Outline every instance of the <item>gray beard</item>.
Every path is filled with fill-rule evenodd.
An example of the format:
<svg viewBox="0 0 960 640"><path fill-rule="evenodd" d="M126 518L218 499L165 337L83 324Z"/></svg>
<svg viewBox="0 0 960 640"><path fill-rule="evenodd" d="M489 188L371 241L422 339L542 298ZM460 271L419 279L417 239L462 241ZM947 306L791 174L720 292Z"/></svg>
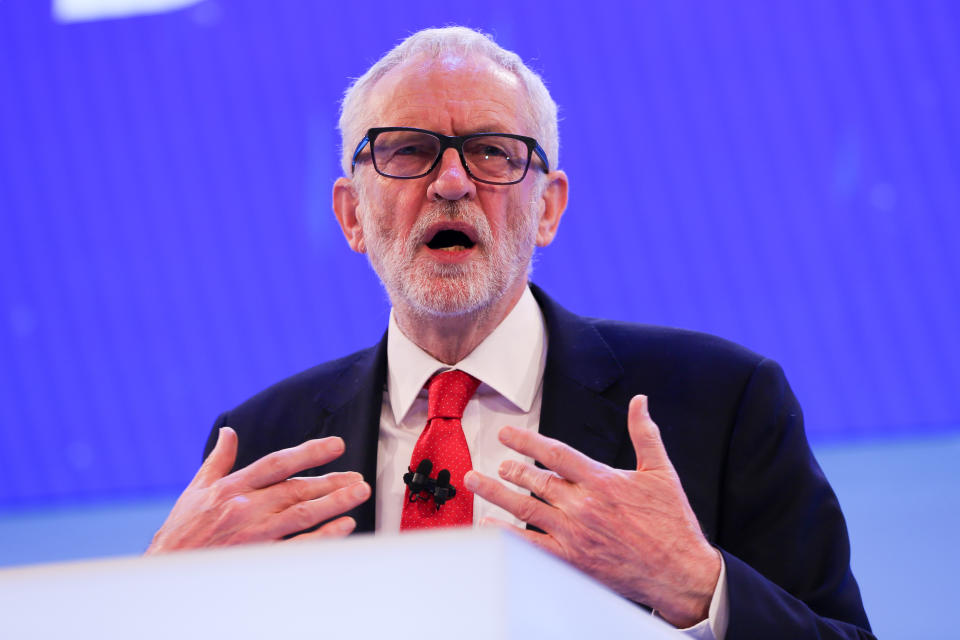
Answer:
<svg viewBox="0 0 960 640"><path fill-rule="evenodd" d="M476 205L463 201L442 201L420 216L411 230L404 246L385 217L368 216L368 199L360 192L357 215L363 227L369 262L379 277L393 305L401 304L421 317L450 317L482 313L503 297L518 278L529 276L537 228L536 206L540 194L527 205L526 210L510 217L504 238L500 243L495 243L488 221ZM469 265L427 263L415 260L418 250L423 246L427 229L436 222L464 220L477 231L476 247L482 260L473 260Z"/></svg>

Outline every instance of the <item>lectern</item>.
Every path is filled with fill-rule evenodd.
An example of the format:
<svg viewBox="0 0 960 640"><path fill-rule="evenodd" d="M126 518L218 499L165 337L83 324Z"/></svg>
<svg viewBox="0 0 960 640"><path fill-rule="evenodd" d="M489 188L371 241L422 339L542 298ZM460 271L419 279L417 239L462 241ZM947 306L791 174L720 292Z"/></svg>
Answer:
<svg viewBox="0 0 960 640"><path fill-rule="evenodd" d="M0 570L0 638L274 639L301 638L454 640L626 638L664 640L682 638L678 632L574 569L518 537L502 531L447 530L399 535L358 536L330 542L292 542L170 554L165 556L110 559Z"/></svg>

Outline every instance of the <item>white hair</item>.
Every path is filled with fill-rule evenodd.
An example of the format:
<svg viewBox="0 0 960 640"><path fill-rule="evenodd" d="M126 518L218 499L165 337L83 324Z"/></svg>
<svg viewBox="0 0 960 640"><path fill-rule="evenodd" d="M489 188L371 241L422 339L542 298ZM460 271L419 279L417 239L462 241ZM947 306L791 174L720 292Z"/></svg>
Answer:
<svg viewBox="0 0 960 640"><path fill-rule="evenodd" d="M470 54L483 56L516 75L527 92L528 100L526 116L537 140L546 152L552 170L558 167L559 141L556 105L540 76L525 65L518 55L501 47L489 35L465 27L451 26L443 28L424 29L409 36L380 59L348 88L343 98L339 124L341 139L341 160L344 174L349 175L353 151L364 135L372 116L367 111L369 95L376 83L389 71L420 55L429 55L434 59L453 54L463 56Z"/></svg>

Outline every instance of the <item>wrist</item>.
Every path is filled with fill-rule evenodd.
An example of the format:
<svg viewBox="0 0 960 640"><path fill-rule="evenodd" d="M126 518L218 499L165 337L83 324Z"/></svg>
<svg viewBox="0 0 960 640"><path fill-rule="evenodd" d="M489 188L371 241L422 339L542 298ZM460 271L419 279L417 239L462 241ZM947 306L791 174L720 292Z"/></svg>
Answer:
<svg viewBox="0 0 960 640"><path fill-rule="evenodd" d="M708 618L711 604L721 572L722 560L719 550L709 545L701 559L691 564L692 571L682 590L668 603L656 610L662 618L679 629L691 627Z"/></svg>

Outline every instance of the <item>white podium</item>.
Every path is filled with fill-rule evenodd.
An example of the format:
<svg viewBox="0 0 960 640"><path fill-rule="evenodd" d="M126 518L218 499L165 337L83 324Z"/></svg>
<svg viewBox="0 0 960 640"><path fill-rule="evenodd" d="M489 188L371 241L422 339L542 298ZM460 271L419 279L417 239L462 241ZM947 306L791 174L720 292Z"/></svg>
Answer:
<svg viewBox="0 0 960 640"><path fill-rule="evenodd" d="M572 568L517 537L500 531L451 530L389 536L355 536L341 541L288 543L180 553L148 558L134 557L0 570L0 638L76 638L203 639L408 638L418 640L616 638L671 640L683 635Z"/></svg>

